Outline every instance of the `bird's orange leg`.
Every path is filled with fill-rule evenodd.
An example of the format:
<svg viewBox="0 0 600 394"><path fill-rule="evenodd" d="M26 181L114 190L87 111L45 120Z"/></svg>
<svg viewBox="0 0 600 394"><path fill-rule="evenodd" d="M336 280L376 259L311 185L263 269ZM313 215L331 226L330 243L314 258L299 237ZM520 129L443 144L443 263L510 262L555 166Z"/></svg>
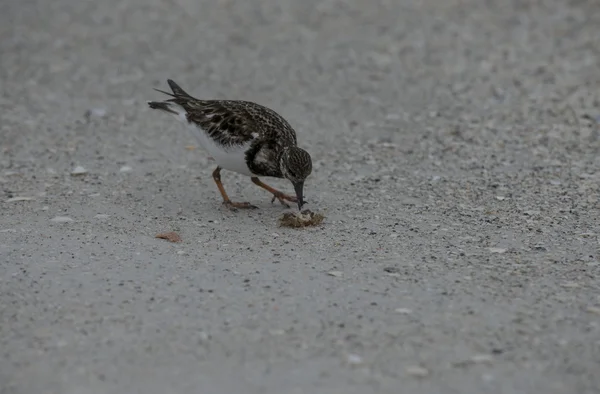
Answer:
<svg viewBox="0 0 600 394"><path fill-rule="evenodd" d="M257 177L252 177L251 179L253 183L262 188L268 191L273 194L272 204L277 198L281 204L289 208L289 205L284 201L287 200L293 202L297 202L297 197L288 195L264 183Z"/></svg>
<svg viewBox="0 0 600 394"><path fill-rule="evenodd" d="M248 202L232 202L229 198L225 190L221 181L220 170L221 172L221 167L217 166L212 175L221 195L222 195L224 205L231 209L241 208L242 209L253 209L258 208Z"/></svg>

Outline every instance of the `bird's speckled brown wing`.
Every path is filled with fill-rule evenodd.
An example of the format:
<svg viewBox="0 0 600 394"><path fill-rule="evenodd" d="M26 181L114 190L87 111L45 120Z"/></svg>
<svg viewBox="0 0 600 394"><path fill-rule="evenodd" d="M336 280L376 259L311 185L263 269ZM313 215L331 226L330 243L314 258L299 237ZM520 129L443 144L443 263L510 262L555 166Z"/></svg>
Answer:
<svg viewBox="0 0 600 394"><path fill-rule="evenodd" d="M173 94L156 89L161 92L171 96L165 103L174 103L184 108L186 112L188 121L197 125L210 135L212 139L223 145L242 145L252 140L275 141L279 144L292 145L297 145L295 132L288 122L274 111L261 105L249 101L233 100L198 100L187 93L171 80L167 81L173 92Z"/></svg>
<svg viewBox="0 0 600 394"><path fill-rule="evenodd" d="M219 143L226 145L235 144L243 144L254 139L278 141L283 144L297 145L296 136L291 126L282 118L273 111L265 107L251 102L227 100L193 100L181 105L186 109L188 120L202 128L212 138Z"/></svg>

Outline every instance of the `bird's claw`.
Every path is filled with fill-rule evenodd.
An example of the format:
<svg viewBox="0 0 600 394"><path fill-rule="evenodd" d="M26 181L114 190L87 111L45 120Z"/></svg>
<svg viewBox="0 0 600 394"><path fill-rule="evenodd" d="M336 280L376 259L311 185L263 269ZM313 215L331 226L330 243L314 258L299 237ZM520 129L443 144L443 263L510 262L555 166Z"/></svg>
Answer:
<svg viewBox="0 0 600 394"><path fill-rule="evenodd" d="M287 208L291 208L289 207L291 206L284 201L287 200L291 202L297 202L297 198L294 196L290 196L285 194L281 192L277 192L279 193L274 193L271 202L274 203L276 199L279 200L280 203Z"/></svg>
<svg viewBox="0 0 600 394"><path fill-rule="evenodd" d="M258 207L253 205L248 202L240 202L224 201L223 204L224 205L228 208L233 211L235 211L238 209L258 209Z"/></svg>

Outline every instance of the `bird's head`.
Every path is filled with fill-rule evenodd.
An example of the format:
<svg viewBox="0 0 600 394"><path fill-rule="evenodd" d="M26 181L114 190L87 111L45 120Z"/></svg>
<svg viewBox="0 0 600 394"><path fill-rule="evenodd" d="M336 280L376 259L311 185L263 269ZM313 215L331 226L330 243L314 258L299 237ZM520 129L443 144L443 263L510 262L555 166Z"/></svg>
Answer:
<svg viewBox="0 0 600 394"><path fill-rule="evenodd" d="M305 179L312 173L312 164L311 157L308 152L300 148L294 146L292 147L285 147L280 159L280 168L284 178L288 179L293 184L298 202L299 211L304 204L303 195L303 188Z"/></svg>

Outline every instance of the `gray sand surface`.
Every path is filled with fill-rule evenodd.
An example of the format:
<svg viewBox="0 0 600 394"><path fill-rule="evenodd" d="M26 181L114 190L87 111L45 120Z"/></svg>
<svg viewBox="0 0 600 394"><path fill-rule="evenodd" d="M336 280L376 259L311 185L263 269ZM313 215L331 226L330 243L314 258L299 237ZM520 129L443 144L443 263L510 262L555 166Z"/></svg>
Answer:
<svg viewBox="0 0 600 394"><path fill-rule="evenodd" d="M0 2L0 388L1 394L165 394L170 393L243 394L498 393L600 393L600 7L597 1L359 0L107 0L103 1L23 0ZM247 99L272 107L296 128L301 146L313 155L314 170L306 185L307 208L327 215L322 226L298 230L278 227L277 220L287 210L243 176L223 171L223 181L232 198L257 204L260 210L232 212L225 210L211 176L215 164L196 148L193 136L171 117L148 108L145 102L165 97L151 88L165 89L169 77L197 97ZM164 231L176 231L184 241L174 244L154 236ZM291 192L289 181L264 179L274 186ZM70 174L79 165L86 174Z"/></svg>

